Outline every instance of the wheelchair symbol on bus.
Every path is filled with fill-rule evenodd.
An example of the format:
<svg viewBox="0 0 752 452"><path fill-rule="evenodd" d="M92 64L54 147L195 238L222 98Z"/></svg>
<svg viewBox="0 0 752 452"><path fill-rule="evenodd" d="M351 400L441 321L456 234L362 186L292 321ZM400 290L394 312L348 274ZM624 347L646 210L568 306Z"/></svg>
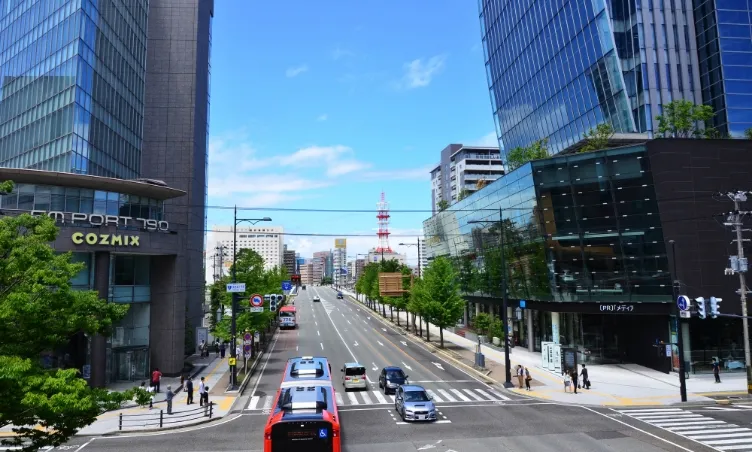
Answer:
<svg viewBox="0 0 752 452"><path fill-rule="evenodd" d="M322 438L327 438L328 434L328 432L326 428L321 428L319 431L319 437Z"/></svg>

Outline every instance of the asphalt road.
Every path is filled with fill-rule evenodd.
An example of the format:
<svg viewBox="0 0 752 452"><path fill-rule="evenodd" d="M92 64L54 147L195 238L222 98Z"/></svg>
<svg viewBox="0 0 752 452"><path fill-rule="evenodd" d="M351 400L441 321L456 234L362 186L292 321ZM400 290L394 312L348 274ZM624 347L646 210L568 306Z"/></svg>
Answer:
<svg viewBox="0 0 752 452"><path fill-rule="evenodd" d="M282 372L289 357L311 355L326 356L331 363L335 379L335 388L341 388L339 368L346 362L358 361L368 369L368 379L373 382L367 390L347 393L339 389L344 451L352 452L409 452L428 450L444 452L485 451L625 451L709 451L714 450L689 437L613 410L543 403L511 394L500 388L490 387L404 337L399 330L377 321L376 314L349 300L337 300L334 290L310 286L297 297L299 329L280 332L257 378L250 383L235 413L220 421L183 430L100 438L77 437L57 450L113 451L262 451L263 430L271 400L280 383ZM385 365L402 366L412 383L422 385L433 394L441 415L439 423L403 424L394 410L392 399L378 391L377 372ZM742 412L719 412L710 416L744 416ZM314 295L321 296L321 303L311 302Z"/></svg>

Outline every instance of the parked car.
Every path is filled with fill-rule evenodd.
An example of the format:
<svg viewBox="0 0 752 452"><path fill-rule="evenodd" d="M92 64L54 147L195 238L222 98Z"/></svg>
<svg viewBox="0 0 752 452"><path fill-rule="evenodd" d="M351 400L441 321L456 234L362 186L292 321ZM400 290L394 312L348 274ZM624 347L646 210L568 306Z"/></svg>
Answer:
<svg viewBox="0 0 752 452"><path fill-rule="evenodd" d="M392 393L396 393L398 387L407 383L408 377L399 366L388 366L383 368L382 369L379 378L379 388L383 388L384 394Z"/></svg>
<svg viewBox="0 0 752 452"><path fill-rule="evenodd" d="M368 387L366 371L365 367L358 363L353 362L351 363L346 363L342 369L342 380L345 391L352 389L367 389Z"/></svg>
<svg viewBox="0 0 752 452"><path fill-rule="evenodd" d="M414 385L402 385L397 390L395 400L395 409L401 416L404 421L434 421L437 419L436 414L436 408L430 396L422 386Z"/></svg>

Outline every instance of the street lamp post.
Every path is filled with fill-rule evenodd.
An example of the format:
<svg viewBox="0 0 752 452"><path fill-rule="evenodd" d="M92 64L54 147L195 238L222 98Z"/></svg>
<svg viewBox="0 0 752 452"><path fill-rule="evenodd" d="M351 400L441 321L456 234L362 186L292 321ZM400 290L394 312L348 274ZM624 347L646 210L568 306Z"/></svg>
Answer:
<svg viewBox="0 0 752 452"><path fill-rule="evenodd" d="M236 266L237 244L237 226L241 223L247 222L253 225L263 221L272 221L270 217L265 217L256 219L246 218L237 218L237 206L235 206L234 211L233 242L233 255L232 278L232 282L236 283ZM231 358L237 359L236 331L237 307L238 293L232 293L231 322L231 347L230 354ZM237 366L231 366L230 383L231 389L237 389Z"/></svg>
<svg viewBox="0 0 752 452"><path fill-rule="evenodd" d="M509 335L508 303L507 284L507 275L505 257L505 240L503 228L503 210L499 207L499 221L500 247L501 258L502 286L502 301L503 305L502 320L505 338L504 342L505 360L505 381L504 385L506 388L515 387L511 380L511 365L510 358ZM493 221L474 220L467 223L493 223Z"/></svg>

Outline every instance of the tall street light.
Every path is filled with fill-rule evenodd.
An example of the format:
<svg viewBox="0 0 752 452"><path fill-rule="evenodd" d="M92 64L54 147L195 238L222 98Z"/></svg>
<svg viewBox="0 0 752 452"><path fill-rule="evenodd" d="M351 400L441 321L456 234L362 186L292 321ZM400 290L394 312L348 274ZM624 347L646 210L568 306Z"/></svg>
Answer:
<svg viewBox="0 0 752 452"><path fill-rule="evenodd" d="M235 206L234 211L233 242L233 255L232 278L232 282L236 283L236 266L237 244L237 225L246 222L254 225L260 222L265 222L272 221L270 217L256 218L237 218L237 206ZM236 342L236 333L237 305L238 293L232 293L231 322L231 358L237 359ZM231 389L237 389L237 366L231 366L230 385Z"/></svg>
<svg viewBox="0 0 752 452"><path fill-rule="evenodd" d="M505 335L504 345L505 357L505 381L504 385L506 388L515 387L511 380L511 368L509 342L508 311L507 276L505 257L505 246L503 226L503 210L499 207L499 225L501 262L502 282L502 291L503 309L502 316L503 328ZM490 223L495 223L494 221L472 220L467 224Z"/></svg>

